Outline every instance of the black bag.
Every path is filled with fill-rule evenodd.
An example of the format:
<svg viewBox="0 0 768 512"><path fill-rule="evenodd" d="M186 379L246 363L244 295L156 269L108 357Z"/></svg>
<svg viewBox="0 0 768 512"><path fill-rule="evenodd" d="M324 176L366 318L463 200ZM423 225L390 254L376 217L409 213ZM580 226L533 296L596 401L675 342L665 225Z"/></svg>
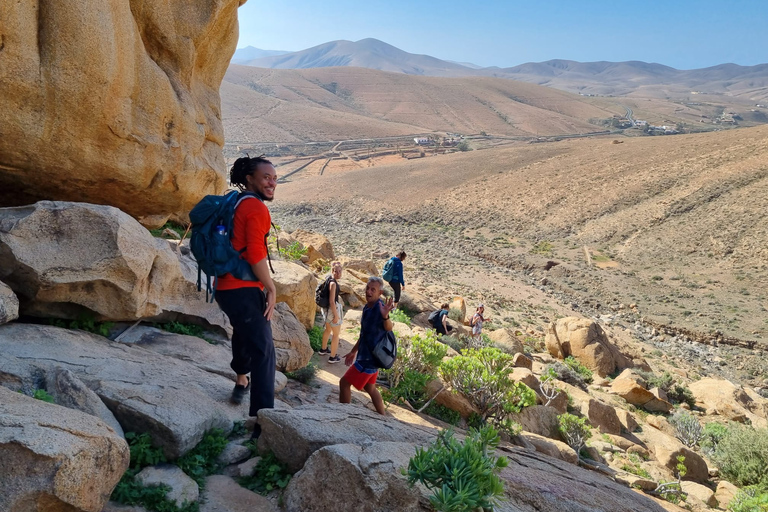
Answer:
<svg viewBox="0 0 768 512"><path fill-rule="evenodd" d="M431 325L435 326L436 322L440 319L440 314L441 310L437 310L433 312L428 316L428 320Z"/></svg>
<svg viewBox="0 0 768 512"><path fill-rule="evenodd" d="M332 276L330 276L318 285L316 289L315 296L315 301L318 306L322 308L328 308L330 304L330 281L332 280Z"/></svg>
<svg viewBox="0 0 768 512"><path fill-rule="evenodd" d="M373 347L371 354L374 362L379 369L390 369L393 365L397 356L397 341L394 332L390 331L386 331L386 335Z"/></svg>

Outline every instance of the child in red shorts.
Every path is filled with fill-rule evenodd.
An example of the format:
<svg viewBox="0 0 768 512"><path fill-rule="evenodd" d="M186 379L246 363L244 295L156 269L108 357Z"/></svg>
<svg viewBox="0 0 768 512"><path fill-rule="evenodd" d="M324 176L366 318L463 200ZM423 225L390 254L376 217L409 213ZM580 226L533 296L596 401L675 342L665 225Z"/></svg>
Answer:
<svg viewBox="0 0 768 512"><path fill-rule="evenodd" d="M393 324L388 315L394 308L393 298L389 298L385 303L380 300L384 284L382 279L371 275L366 286L366 297L367 303L363 310L360 338L350 352L344 358L345 364L351 367L340 380L340 403L351 403L351 385L360 390L364 390L369 394L377 412L384 415L385 411L383 400L375 385L378 373L378 369L373 361L371 350L386 332L393 330Z"/></svg>

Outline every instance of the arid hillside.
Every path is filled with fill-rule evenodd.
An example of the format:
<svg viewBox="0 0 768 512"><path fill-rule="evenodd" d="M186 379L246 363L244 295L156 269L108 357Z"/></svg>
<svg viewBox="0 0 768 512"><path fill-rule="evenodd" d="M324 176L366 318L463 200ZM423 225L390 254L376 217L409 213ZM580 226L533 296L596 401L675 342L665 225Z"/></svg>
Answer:
<svg viewBox="0 0 768 512"><path fill-rule="evenodd" d="M499 78L474 77L456 78L423 77L358 68L327 68L300 70L276 70L230 65L221 88L223 121L228 142L281 142L320 141L382 137L435 132L456 132L464 134L490 133L507 136L557 135L601 131L604 127L589 123L589 119L606 119L626 111L615 99L588 98L536 85Z"/></svg>
<svg viewBox="0 0 768 512"><path fill-rule="evenodd" d="M419 256L411 264L432 270L456 282L469 261L482 261L494 267L524 271L561 295L560 300L576 303L586 311L598 314L612 305L635 303L646 320L705 333L757 340L768 334L766 287L768 283L768 235L765 206L768 202L768 126L706 134L640 138L568 140L435 156L381 166L304 177L299 173L280 186L275 213L288 217L315 216L323 229L364 237L359 243L373 248L403 245ZM482 273L468 285L492 295L493 280L483 282ZM540 270L547 259L558 263L557 272Z"/></svg>

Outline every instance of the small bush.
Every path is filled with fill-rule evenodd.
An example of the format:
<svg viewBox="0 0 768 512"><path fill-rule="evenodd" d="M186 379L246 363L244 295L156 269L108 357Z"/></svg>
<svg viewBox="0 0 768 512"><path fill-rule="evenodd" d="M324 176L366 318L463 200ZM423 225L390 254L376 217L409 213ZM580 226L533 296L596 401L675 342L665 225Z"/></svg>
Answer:
<svg viewBox="0 0 768 512"><path fill-rule="evenodd" d="M651 372L638 371L639 375L646 381L649 389L654 387L658 388L666 393L669 400L675 404L686 403L691 407L695 407L695 399L690 389L684 385L677 383L674 376L666 371L662 375L657 375Z"/></svg>
<svg viewBox="0 0 768 512"><path fill-rule="evenodd" d="M728 434L728 426L718 423L712 422L707 424L706 424L703 430L702 437L699 444L703 452L710 456L716 451L720 441Z"/></svg>
<svg viewBox="0 0 768 512"><path fill-rule="evenodd" d="M749 486L740 490L728 505L728 512L768 512L768 489L758 486Z"/></svg>
<svg viewBox="0 0 768 512"><path fill-rule="evenodd" d="M277 489L284 489L288 484L293 475L287 469L285 465L280 462L271 451L261 458L255 467L253 475L248 477L243 477L238 480L239 485L252 491L263 495Z"/></svg>
<svg viewBox="0 0 768 512"><path fill-rule="evenodd" d="M579 361L572 356L565 357L564 364L577 373L583 380L587 385L593 381L593 372Z"/></svg>
<svg viewBox="0 0 768 512"><path fill-rule="evenodd" d="M323 328L318 326L314 326L310 329L306 331L309 337L311 348L316 352L320 351L322 347Z"/></svg>
<svg viewBox="0 0 768 512"><path fill-rule="evenodd" d="M499 433L489 426L479 430L472 429L462 443L454 438L452 430L441 432L436 440L426 449L419 447L409 462L407 471L403 471L412 487L417 482L423 483L433 493L429 500L432 506L437 512L467 512L477 510L492 510L503 494L504 486L497 474L509 463L505 457L495 457L491 454L499 444Z"/></svg>
<svg viewBox="0 0 768 512"><path fill-rule="evenodd" d="M669 418L669 422L675 429L675 435L682 443L691 448L697 445L703 436L703 430L697 418L685 410L679 409Z"/></svg>
<svg viewBox="0 0 768 512"><path fill-rule="evenodd" d="M450 347L454 350L458 352L463 351L466 347L465 342L457 335L444 335L440 337L440 342L445 345Z"/></svg>
<svg viewBox="0 0 768 512"><path fill-rule="evenodd" d="M178 322L167 322L169 323L153 324L155 327L171 333L192 336L200 338L212 344L216 344L215 342L205 337L206 332L201 326L194 324L189 324Z"/></svg>
<svg viewBox="0 0 768 512"><path fill-rule="evenodd" d="M165 229L169 229L176 232L180 238L184 236L186 230L187 229L183 226L170 221L165 223L162 227L155 229L149 230L151 235L154 237L173 238L171 237L163 236L162 234Z"/></svg>
<svg viewBox="0 0 768 512"><path fill-rule="evenodd" d="M509 376L514 367L512 357L494 348L484 348L480 349L467 349L464 354L443 362L439 372L454 390L465 395L479 411L484 421L489 421L495 426L516 435L520 427L509 422L507 416L511 413L519 412L523 408L536 403L536 395L529 387L522 383L511 380Z"/></svg>
<svg viewBox="0 0 768 512"><path fill-rule="evenodd" d="M392 368L381 373L387 376L392 387L398 386L406 371L410 370L434 377L441 362L447 353L447 347L438 341L434 330L428 330L424 333L401 338L398 343L398 356Z"/></svg>
<svg viewBox="0 0 768 512"><path fill-rule="evenodd" d="M97 322L92 314L82 314L75 320L53 319L48 319L48 324L54 326L74 330L82 330L103 336L104 337L108 337L114 324L113 322Z"/></svg>
<svg viewBox="0 0 768 512"><path fill-rule="evenodd" d="M318 371L318 367L314 363L310 362L304 367L299 369L292 372L286 372L285 374L287 378L295 380L304 384L310 385L314 380Z"/></svg>
<svg viewBox="0 0 768 512"><path fill-rule="evenodd" d="M448 318L460 323L464 323L464 316L460 308L450 308L448 314Z"/></svg>
<svg viewBox="0 0 768 512"><path fill-rule="evenodd" d="M546 366L544 370L545 374L553 372L556 379L573 385L582 389L586 389L587 385L582 376L571 368L559 361L555 361L555 362Z"/></svg>
<svg viewBox="0 0 768 512"><path fill-rule="evenodd" d="M396 404L401 401L407 402L415 409L419 409L427 402L426 385L433 377L423 373L410 369L406 369L396 386L382 390L382 397L385 401Z"/></svg>
<svg viewBox="0 0 768 512"><path fill-rule="evenodd" d="M292 243L286 247L280 247L278 253L286 260L300 260L302 256L307 255L308 249L303 247L303 245L297 241Z"/></svg>
<svg viewBox="0 0 768 512"><path fill-rule="evenodd" d="M432 401L424 410L424 413L454 426L458 425L461 420L461 417L459 413L442 405Z"/></svg>
<svg viewBox="0 0 768 512"><path fill-rule="evenodd" d="M591 436L591 427L585 418L579 417L569 413L558 415L558 430L564 441L578 453L586 446L586 442Z"/></svg>
<svg viewBox="0 0 768 512"><path fill-rule="evenodd" d="M761 485L768 488L768 429L763 428L757 429L747 425L733 424L727 429L727 433L718 443L712 457L720 470L720 474L726 479L739 486Z"/></svg>
<svg viewBox="0 0 768 512"><path fill-rule="evenodd" d="M166 462L165 457L161 448L153 446L151 437L148 433L137 434L133 432L125 432L125 438L129 445L130 455L130 468L136 469L140 469L146 466L154 465Z"/></svg>
<svg viewBox="0 0 768 512"><path fill-rule="evenodd" d="M49 403L55 403L54 397L47 392L46 390L42 389L36 389L33 394L33 398Z"/></svg>
<svg viewBox="0 0 768 512"><path fill-rule="evenodd" d="M390 319L394 322L398 322L403 323L409 326L411 325L411 318L407 316L405 312L400 309L396 309L390 312Z"/></svg>
<svg viewBox="0 0 768 512"><path fill-rule="evenodd" d="M197 482L199 486L203 487L205 477L209 476L219 469L218 457L224 449L228 443L227 436L223 430L214 428L205 433L202 440L191 450L185 454L176 461L177 465L189 476Z"/></svg>

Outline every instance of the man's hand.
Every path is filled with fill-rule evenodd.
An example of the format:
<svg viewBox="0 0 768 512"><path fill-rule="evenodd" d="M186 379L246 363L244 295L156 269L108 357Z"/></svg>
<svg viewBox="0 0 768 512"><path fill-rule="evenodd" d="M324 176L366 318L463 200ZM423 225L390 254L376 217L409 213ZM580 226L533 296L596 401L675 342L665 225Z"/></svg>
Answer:
<svg viewBox="0 0 768 512"><path fill-rule="evenodd" d="M394 308L394 301L392 297L388 297L384 303L380 303L379 307L382 318L388 318L389 314Z"/></svg>
<svg viewBox="0 0 768 512"><path fill-rule="evenodd" d="M353 350L346 355L344 357L344 362L346 366L351 366L353 363L355 359L357 352L357 350Z"/></svg>
<svg viewBox="0 0 768 512"><path fill-rule="evenodd" d="M266 308L264 314L267 320L267 321L271 321L273 315L276 302L276 290L273 284L271 289L266 287L266 297L267 301Z"/></svg>

